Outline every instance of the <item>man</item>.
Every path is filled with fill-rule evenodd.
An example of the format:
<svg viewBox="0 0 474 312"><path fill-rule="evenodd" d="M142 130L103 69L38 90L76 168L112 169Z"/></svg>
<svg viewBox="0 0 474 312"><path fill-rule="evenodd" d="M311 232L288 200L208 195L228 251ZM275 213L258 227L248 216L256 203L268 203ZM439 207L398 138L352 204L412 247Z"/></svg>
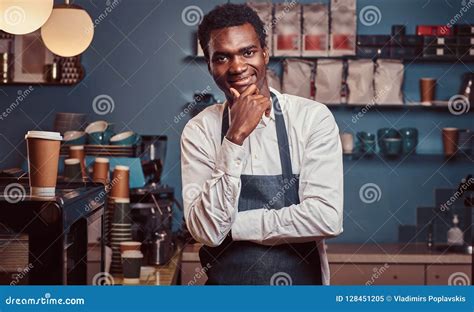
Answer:
<svg viewBox="0 0 474 312"><path fill-rule="evenodd" d="M269 53L265 43L264 25L255 12L246 5L226 4L217 7L205 16L199 28L198 35L213 79L226 96L227 103L211 106L190 121L183 131L181 144L184 209L186 223L192 236L204 245L200 251L201 265L208 268L208 284L224 285L247 284L329 284L329 270L323 239L342 233L343 194L342 154L338 128L332 115L325 105L306 99L278 92L268 87L266 76Z"/></svg>

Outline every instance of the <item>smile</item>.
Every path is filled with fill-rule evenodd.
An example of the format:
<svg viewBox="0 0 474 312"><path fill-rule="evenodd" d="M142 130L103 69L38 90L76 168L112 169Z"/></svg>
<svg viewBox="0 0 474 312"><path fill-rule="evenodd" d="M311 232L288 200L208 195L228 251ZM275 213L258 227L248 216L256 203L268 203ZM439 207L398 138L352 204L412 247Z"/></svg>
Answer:
<svg viewBox="0 0 474 312"><path fill-rule="evenodd" d="M228 82L232 85L241 86L242 86L250 84L253 79L255 76L256 75L252 75L244 77L237 79L235 79Z"/></svg>

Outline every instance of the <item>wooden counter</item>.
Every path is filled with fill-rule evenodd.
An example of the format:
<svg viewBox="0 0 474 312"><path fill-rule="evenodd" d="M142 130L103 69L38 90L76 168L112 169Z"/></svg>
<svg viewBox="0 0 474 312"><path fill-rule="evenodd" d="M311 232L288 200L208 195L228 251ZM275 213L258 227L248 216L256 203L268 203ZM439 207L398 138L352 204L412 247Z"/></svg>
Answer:
<svg viewBox="0 0 474 312"><path fill-rule="evenodd" d="M178 284L178 278L180 271L181 267L181 263L182 249L177 249L174 255L167 264L163 265L158 265L154 266L156 270L155 278L150 279L146 281L140 280L140 284L123 284L123 275L114 275L114 285L136 285L146 285L167 286L174 285Z"/></svg>
<svg viewBox="0 0 474 312"><path fill-rule="evenodd" d="M412 244L395 243L391 244L328 244L327 251L329 263L365 263L369 262L378 263L396 263L400 264L404 263L423 264L471 264L471 255L458 253L444 252L428 249L425 244Z"/></svg>

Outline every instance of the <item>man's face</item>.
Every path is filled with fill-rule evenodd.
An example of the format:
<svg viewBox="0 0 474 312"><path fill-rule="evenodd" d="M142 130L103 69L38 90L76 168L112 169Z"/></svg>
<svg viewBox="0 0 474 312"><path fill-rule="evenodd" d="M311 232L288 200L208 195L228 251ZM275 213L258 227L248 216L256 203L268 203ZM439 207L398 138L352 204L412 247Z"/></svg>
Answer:
<svg viewBox="0 0 474 312"><path fill-rule="evenodd" d="M211 31L208 52L209 50L209 70L218 86L225 94L228 99L233 98L229 88L235 88L240 94L252 84L256 84L259 89L267 88L266 73L266 66L269 61L268 49L262 49L258 36L252 25L248 23L240 26L235 26Z"/></svg>

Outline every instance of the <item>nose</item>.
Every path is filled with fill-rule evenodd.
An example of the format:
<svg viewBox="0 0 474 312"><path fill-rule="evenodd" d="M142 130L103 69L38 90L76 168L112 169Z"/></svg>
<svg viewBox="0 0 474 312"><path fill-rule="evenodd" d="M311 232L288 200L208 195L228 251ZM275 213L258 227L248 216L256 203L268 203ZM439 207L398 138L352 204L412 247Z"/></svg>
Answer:
<svg viewBox="0 0 474 312"><path fill-rule="evenodd" d="M229 73L235 75L241 74L246 71L248 66L246 62L245 58L244 58L240 56L235 56L232 60L231 65L230 63Z"/></svg>

